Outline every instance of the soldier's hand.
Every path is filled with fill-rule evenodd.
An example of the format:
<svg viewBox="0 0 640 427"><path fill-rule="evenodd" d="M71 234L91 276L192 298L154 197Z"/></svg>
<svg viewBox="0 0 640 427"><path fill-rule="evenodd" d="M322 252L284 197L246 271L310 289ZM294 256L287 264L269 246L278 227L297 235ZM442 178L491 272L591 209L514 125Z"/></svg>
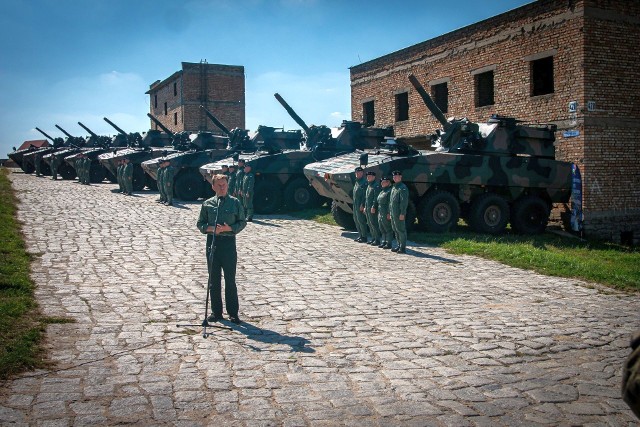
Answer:
<svg viewBox="0 0 640 427"><path fill-rule="evenodd" d="M399 220L402 221L406 220L405 219L405 215L401 214L399 216Z"/></svg>
<svg viewBox="0 0 640 427"><path fill-rule="evenodd" d="M365 211L365 207L363 206L364 205L360 206L360 212L364 212Z"/></svg>

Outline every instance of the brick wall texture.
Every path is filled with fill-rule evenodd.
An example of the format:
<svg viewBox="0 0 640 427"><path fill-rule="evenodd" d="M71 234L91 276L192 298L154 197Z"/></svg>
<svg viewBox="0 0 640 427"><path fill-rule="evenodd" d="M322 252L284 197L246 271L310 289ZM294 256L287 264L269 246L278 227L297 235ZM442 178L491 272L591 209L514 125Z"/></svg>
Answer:
<svg viewBox="0 0 640 427"><path fill-rule="evenodd" d="M640 64L637 45L640 38L640 0L541 0L351 68L352 120L363 121L363 103L373 100L375 107L375 126L393 125L397 136L415 136L432 132L440 127L408 80L408 74L414 74L429 92L432 85L446 81L448 90L448 116L464 117L483 123L493 114L512 116L529 123L554 123L558 125L556 137L556 159L576 163L582 171L583 189L584 228L587 235L619 241L623 232L632 232L636 245L640 238L640 167L636 159L640 153L638 138L640 117ZM531 61L553 56L553 93L532 96ZM494 71L494 105L476 107L475 75L487 71ZM409 93L409 120L395 122L395 94L402 91ZM569 112L569 102L577 102L577 111ZM579 135L564 137L565 131L578 131ZM554 213L557 217L562 206L557 206ZM588 110L588 101L596 107Z"/></svg>
<svg viewBox="0 0 640 427"><path fill-rule="evenodd" d="M238 128L245 129L245 88L244 67L227 65L191 63L182 62L182 69L163 81L152 84L148 93L150 97L150 113L156 117L162 124L174 132L185 131L191 132L208 131L217 134L223 134L221 130L207 118L199 105L204 105L217 119L229 129ZM151 128L156 128L155 124L151 121Z"/></svg>

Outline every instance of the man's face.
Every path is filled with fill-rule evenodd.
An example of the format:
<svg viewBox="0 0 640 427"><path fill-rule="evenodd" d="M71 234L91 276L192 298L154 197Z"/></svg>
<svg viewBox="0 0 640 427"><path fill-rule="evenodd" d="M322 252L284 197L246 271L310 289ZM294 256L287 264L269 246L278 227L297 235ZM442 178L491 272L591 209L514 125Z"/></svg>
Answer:
<svg viewBox="0 0 640 427"><path fill-rule="evenodd" d="M244 171L245 173L249 173L251 171L251 167L247 165L247 166L244 167Z"/></svg>
<svg viewBox="0 0 640 427"><path fill-rule="evenodd" d="M364 173L363 171L356 171L356 176L355 174L357 180L361 179Z"/></svg>
<svg viewBox="0 0 640 427"><path fill-rule="evenodd" d="M222 197L226 196L228 189L228 183L226 179L218 179L213 182L212 187L213 191L215 192L217 196Z"/></svg>
<svg viewBox="0 0 640 427"><path fill-rule="evenodd" d="M375 180L375 176L371 175L367 175L367 181L369 182L373 182Z"/></svg>
<svg viewBox="0 0 640 427"><path fill-rule="evenodd" d="M393 179L394 183L397 183L402 181L402 175L393 175Z"/></svg>
<svg viewBox="0 0 640 427"><path fill-rule="evenodd" d="M390 181L386 180L382 180L384 181L381 181L381 186L384 188L388 187L390 185Z"/></svg>

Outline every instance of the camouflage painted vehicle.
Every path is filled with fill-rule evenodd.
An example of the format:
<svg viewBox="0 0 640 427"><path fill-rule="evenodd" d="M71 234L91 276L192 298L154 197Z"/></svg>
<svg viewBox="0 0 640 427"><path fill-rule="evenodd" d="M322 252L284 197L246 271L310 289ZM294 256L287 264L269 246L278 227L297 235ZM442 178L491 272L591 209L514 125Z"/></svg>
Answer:
<svg viewBox="0 0 640 427"><path fill-rule="evenodd" d="M243 152L237 156L251 166L255 177L255 193L253 201L255 212L262 214L272 213L281 209L294 210L304 209L321 205L325 201L309 184L303 173L303 169L306 165L344 153L373 147L386 136L392 135L392 128L364 128L360 122L343 122L340 128L334 129L323 126L308 126L279 95L275 94L276 98L293 118L304 130L304 137L300 130L288 131L261 125L252 139L257 149L253 152ZM234 159L229 158L204 166L199 170L206 178L213 173L220 173L223 164L232 164Z"/></svg>
<svg viewBox="0 0 640 427"><path fill-rule="evenodd" d="M133 165L133 191L139 191L146 187L152 190L157 190L156 181L144 172L141 165L144 161L154 158L160 157L176 151L171 145L172 140L170 135L151 128L143 137L137 132L128 134L104 116L103 119L118 131L118 135L114 139L118 137L126 140L126 148L115 148L110 152L100 154L98 158L101 164L111 172L116 177L118 162L127 157ZM116 146L116 141L112 141L112 146Z"/></svg>
<svg viewBox="0 0 640 427"><path fill-rule="evenodd" d="M199 172L199 168L204 165L230 156L239 151L250 148L251 144L247 130L237 129L229 130L203 106L201 107L209 118L224 132L226 136L216 135L210 132L200 132L186 143L186 149L166 156L162 158L152 159L143 162L142 166L146 173L156 180L160 159L168 160L177 171L174 178L174 193L177 198L186 201L191 201L212 196L213 192L209 183ZM148 114L149 117L168 133L170 132L152 115Z"/></svg>
<svg viewBox="0 0 640 427"><path fill-rule="evenodd" d="M101 183L105 178L112 182L117 182L116 177L105 167L101 164L98 158L99 155L110 151L114 148L111 144L112 140L109 136L102 136L98 135L79 121L78 125L88 132L90 136L87 140L85 146L70 155L64 157L65 162L74 168L76 167L76 161L80 155L85 155L91 160L90 171L90 182L95 183ZM121 143L122 138L117 141Z"/></svg>
<svg viewBox="0 0 640 427"><path fill-rule="evenodd" d="M378 177L399 170L403 172L403 180L410 190L410 205L420 225L430 232L442 232L453 228L461 216L475 231L494 234L501 233L510 222L513 230L526 234L540 233L546 228L552 203L563 203L569 201L571 190L571 164L555 160L554 145L556 125L524 126L513 118L494 116L485 124L472 123L465 118L447 120L414 76L408 77L429 109L443 126L434 136L435 151L418 151L407 145L390 140L379 152L361 156L355 154L308 165L304 173L320 194L333 199L332 211L337 222L344 226L350 226L353 184L355 180L354 168L362 164L376 172Z"/></svg>
<svg viewBox="0 0 640 427"><path fill-rule="evenodd" d="M64 142L63 146L59 146L51 150L44 154L42 152L35 156L36 162L39 158L41 162L41 170L44 168L51 171L51 162L55 157L58 162L57 174L64 180L70 180L75 179L76 175L74 168L63 162L64 156L72 154L80 149L87 142L84 138L71 135L63 128L56 124L55 127L65 134L67 138Z"/></svg>
<svg viewBox="0 0 640 427"><path fill-rule="evenodd" d="M50 152L54 148L64 146L64 140L61 138L53 138L37 127L35 129L45 136L53 144L43 147L38 147L31 145L28 147L17 151L14 146L14 152L8 153L8 157L18 165L24 173L30 174L36 172L35 163L36 159L39 159L41 166L41 173L44 175L51 175L51 171L48 164L45 163L40 160L43 155Z"/></svg>

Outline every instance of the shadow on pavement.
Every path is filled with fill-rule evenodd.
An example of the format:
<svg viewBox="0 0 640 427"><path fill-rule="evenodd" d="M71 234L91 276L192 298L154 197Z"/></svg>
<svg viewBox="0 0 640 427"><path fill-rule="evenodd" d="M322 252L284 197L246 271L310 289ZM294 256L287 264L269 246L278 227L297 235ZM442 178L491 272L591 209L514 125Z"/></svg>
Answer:
<svg viewBox="0 0 640 427"><path fill-rule="evenodd" d="M230 326L232 329L245 335L248 339L267 344L277 344L288 345L291 352L314 353L315 351L313 348L309 347L310 341L306 338L298 336L291 336L283 335L271 330L266 329L262 329L250 323L244 321L238 325L234 324L229 321L224 321L225 326ZM249 345L252 349L259 352L264 351L275 351L273 350L260 348ZM282 350L274 350L276 351L284 351Z"/></svg>

